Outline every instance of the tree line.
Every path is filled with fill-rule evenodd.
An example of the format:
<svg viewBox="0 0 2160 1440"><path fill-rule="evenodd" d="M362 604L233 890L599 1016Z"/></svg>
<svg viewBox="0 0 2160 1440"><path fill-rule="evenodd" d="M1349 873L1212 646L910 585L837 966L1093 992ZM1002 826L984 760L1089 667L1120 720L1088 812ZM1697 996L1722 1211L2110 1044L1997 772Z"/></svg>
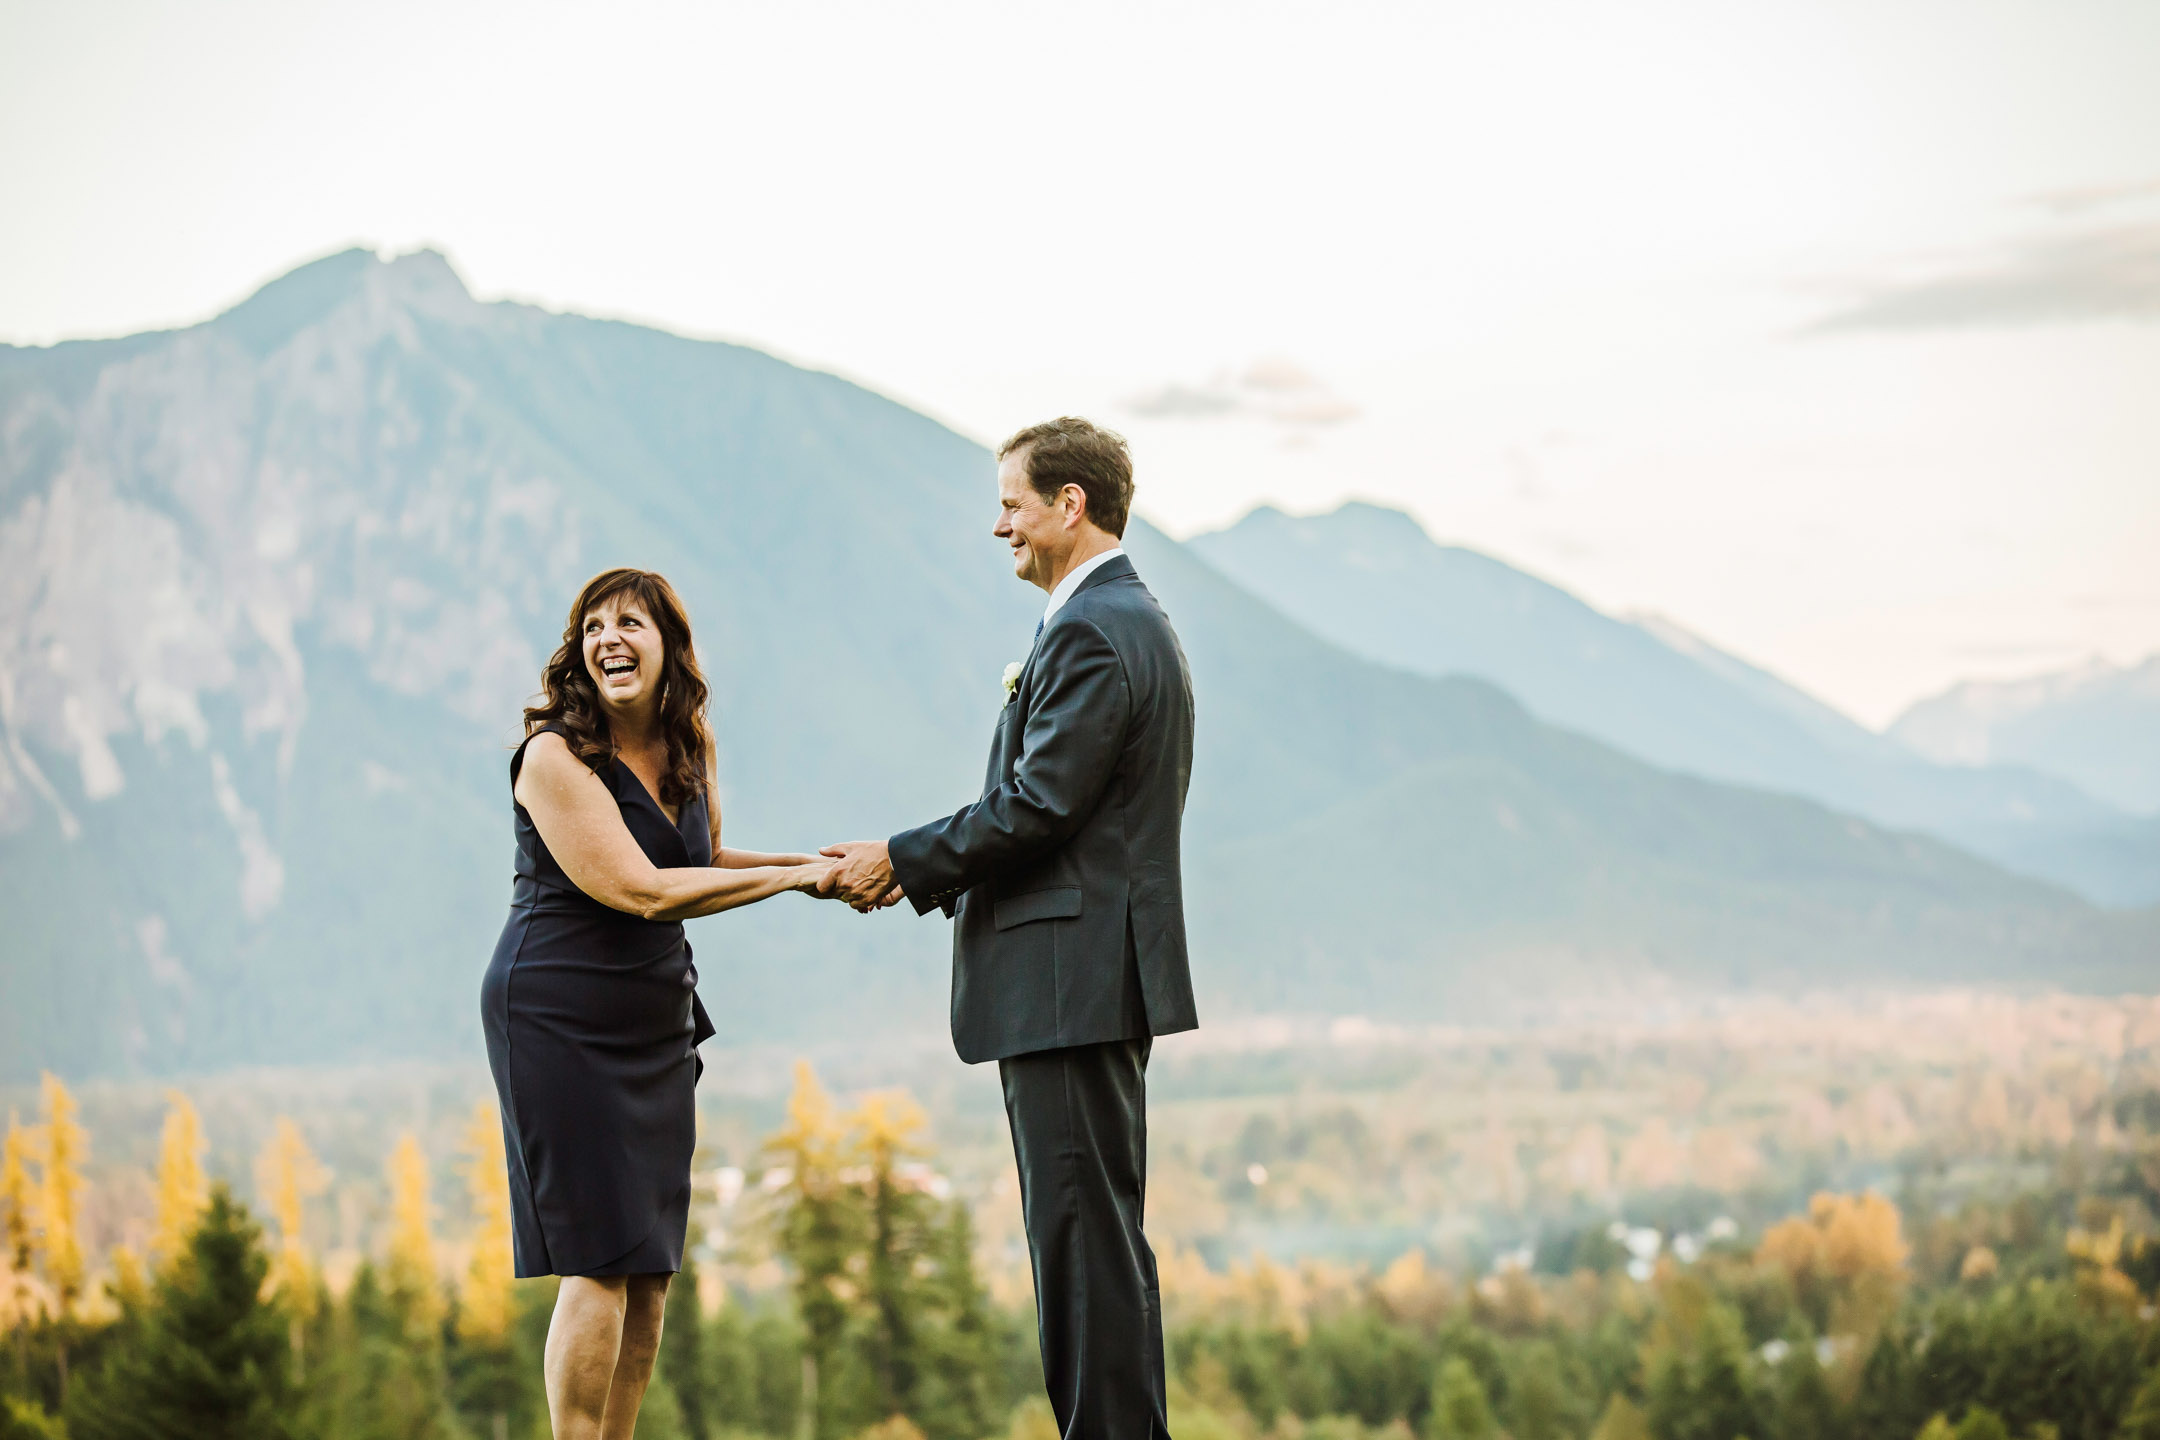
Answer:
<svg viewBox="0 0 2160 1440"><path fill-rule="evenodd" d="M1684 1264L1667 1254L1647 1279L1631 1277L1616 1240L1591 1226L1539 1259L1464 1281L1411 1252L1378 1273L1256 1260L1219 1273L1177 1254L1164 1262L1175 1434L1198 1440L2160 1440L2160 1251L2136 1169L2010 1205L1929 1217L1919 1265L1903 1211L1879 1194L1824 1195L1756 1237L1727 1236ZM168 1097L148 1253L85 1254L82 1237L84 1134L66 1087L47 1076L36 1123L10 1121L0 1165L0 1440L247 1436L281 1440L527 1440L547 1434L539 1367L554 1285L512 1280L501 1128L490 1106L472 1114L461 1153L471 1230L454 1273L434 1232L427 1160L410 1135L386 1159L391 1219L381 1249L333 1287L306 1243L301 1218L327 1178L296 1126L281 1119L256 1163L259 1212L207 1177L201 1126L184 1095ZM662 1440L1049 1440L1031 1317L992 1304L978 1276L970 1212L928 1172L923 1113L902 1093L875 1092L844 1108L801 1066L783 1127L767 1140L755 1188L764 1232L788 1276L780 1292L712 1298L693 1261L671 1290L659 1364L639 1433Z"/></svg>

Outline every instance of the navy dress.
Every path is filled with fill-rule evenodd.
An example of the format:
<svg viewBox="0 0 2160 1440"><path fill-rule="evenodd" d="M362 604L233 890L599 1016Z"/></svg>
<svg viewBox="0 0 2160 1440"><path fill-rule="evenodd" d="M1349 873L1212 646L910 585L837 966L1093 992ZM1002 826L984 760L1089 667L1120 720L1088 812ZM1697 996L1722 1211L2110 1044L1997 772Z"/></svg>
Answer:
<svg viewBox="0 0 2160 1440"><path fill-rule="evenodd" d="M505 1132L517 1276L668 1274L680 1269L689 1209L699 1043L715 1033L696 993L691 951L680 923L648 921L601 904L580 891L551 856L523 806L514 804L517 856L511 911L482 984L482 1007L488 1051ZM594 772L613 792L627 827L656 868L706 867L712 860L707 802L702 795L684 806L674 823L629 767L612 760ZM513 787L522 764L523 743L510 761Z"/></svg>

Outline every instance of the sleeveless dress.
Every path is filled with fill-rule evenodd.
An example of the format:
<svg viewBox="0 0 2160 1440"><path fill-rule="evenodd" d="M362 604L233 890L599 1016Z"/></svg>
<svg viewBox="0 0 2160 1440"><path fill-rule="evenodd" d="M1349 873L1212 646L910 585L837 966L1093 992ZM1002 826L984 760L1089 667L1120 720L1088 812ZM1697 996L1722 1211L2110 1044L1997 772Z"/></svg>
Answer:
<svg viewBox="0 0 2160 1440"><path fill-rule="evenodd" d="M672 1273L681 1267L691 1193L690 1167L695 1140L694 1087L703 1067L695 1047L715 1032L695 992L697 976L681 922L652 922L608 907L578 890L546 848L524 807L513 802L517 848L512 904L482 985L482 1021L506 1140L516 1277ZM699 795L672 821L629 767L611 759L595 771L617 800L625 824L656 868L706 867L712 860L707 801ZM516 782L529 736L510 760L512 785Z"/></svg>

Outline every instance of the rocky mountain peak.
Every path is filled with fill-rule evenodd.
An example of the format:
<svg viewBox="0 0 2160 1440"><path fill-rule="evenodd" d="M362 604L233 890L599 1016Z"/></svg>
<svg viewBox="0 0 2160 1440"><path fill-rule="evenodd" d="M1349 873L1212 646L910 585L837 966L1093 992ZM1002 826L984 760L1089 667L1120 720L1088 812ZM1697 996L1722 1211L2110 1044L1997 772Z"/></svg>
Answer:
<svg viewBox="0 0 2160 1440"><path fill-rule="evenodd" d="M385 259L370 250L356 246L305 264L270 282L210 323L214 330L236 340L257 356L269 356L302 330L327 319L344 307L358 305L381 311L417 311L439 319L469 319L478 305L446 256L434 249L422 249Z"/></svg>

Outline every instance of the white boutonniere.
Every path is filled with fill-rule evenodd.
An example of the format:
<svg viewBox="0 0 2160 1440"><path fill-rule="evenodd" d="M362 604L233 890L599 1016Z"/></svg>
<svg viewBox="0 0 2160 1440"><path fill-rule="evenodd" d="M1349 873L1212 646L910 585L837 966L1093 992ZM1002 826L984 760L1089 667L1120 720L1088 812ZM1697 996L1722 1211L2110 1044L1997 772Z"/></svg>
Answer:
<svg viewBox="0 0 2160 1440"><path fill-rule="evenodd" d="M1023 670L1023 662L1015 661L1006 666L1002 677L1003 703L1009 704L1015 694L1018 682Z"/></svg>

